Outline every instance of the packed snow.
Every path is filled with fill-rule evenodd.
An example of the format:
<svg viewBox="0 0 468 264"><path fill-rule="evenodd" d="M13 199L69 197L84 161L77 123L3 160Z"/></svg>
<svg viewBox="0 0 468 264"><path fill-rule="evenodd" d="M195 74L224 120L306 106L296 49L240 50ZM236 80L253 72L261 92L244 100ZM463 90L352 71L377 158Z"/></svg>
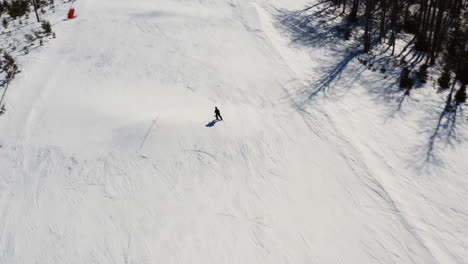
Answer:
<svg viewBox="0 0 468 264"><path fill-rule="evenodd" d="M386 76L359 63L356 42L344 42L326 25L333 25L314 0L79 0L74 5L78 18L64 21L68 6L48 16L58 37L19 58L21 71L11 83L5 98L7 112L0 119L0 263L413 263L468 263L468 157L466 113L461 105L453 113L443 113L446 94L435 91L430 82L406 96L396 86L397 71L389 71ZM214 106L219 107L224 121L214 122Z"/></svg>

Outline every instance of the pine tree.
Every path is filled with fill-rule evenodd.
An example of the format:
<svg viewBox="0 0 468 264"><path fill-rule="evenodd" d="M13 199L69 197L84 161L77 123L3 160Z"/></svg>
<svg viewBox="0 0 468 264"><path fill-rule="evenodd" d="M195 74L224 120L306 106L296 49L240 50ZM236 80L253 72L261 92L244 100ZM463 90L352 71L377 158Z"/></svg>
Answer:
<svg viewBox="0 0 468 264"><path fill-rule="evenodd" d="M14 59L10 54L6 53L4 55L4 63L2 64L3 68L3 71L7 72L7 74L14 74L18 68Z"/></svg>
<svg viewBox="0 0 468 264"><path fill-rule="evenodd" d="M414 84L414 80L410 77L411 71L407 68L409 67L404 67L401 74L399 86L400 88L404 88L408 89L408 90L412 88Z"/></svg>
<svg viewBox="0 0 468 264"><path fill-rule="evenodd" d="M42 28L47 35L51 34L52 32L51 24L47 21L43 21L41 27L42 25Z"/></svg>
<svg viewBox="0 0 468 264"><path fill-rule="evenodd" d="M352 3L352 5L350 13L348 17L349 22L354 23L358 22L357 21L357 16L360 0L353 0Z"/></svg>
<svg viewBox="0 0 468 264"><path fill-rule="evenodd" d="M457 103L462 103L466 102L467 97L466 90L466 84L463 84L458 91L457 91L455 95L455 99Z"/></svg>
<svg viewBox="0 0 468 264"><path fill-rule="evenodd" d="M29 8L29 1L25 0L14 0L9 4L7 10L9 15L14 19L18 18L16 17L21 17L30 11Z"/></svg>
<svg viewBox="0 0 468 264"><path fill-rule="evenodd" d="M450 87L450 72L447 67L442 74L438 79L438 83L440 87L440 88L447 89Z"/></svg>
<svg viewBox="0 0 468 264"><path fill-rule="evenodd" d="M419 69L416 73L416 75L418 82L425 83L426 83L427 77L427 71L428 65L426 64L422 64Z"/></svg>

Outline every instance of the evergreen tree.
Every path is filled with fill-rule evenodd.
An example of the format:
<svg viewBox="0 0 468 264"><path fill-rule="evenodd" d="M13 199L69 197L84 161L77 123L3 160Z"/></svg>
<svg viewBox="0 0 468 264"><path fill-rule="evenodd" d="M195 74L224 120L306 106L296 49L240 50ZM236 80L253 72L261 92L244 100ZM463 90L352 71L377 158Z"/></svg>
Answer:
<svg viewBox="0 0 468 264"><path fill-rule="evenodd" d="M7 72L8 75L13 74L15 73L18 68L14 59L10 54L6 53L4 55L2 66L3 71Z"/></svg>
<svg viewBox="0 0 468 264"><path fill-rule="evenodd" d="M412 88L414 84L414 80L411 77L411 71L407 68L409 67L404 67L401 74L399 86L400 88L404 88L408 89L408 90Z"/></svg>
<svg viewBox="0 0 468 264"><path fill-rule="evenodd" d="M465 50L465 44L468 40L468 27L466 26L468 17L468 0L328 0L334 5L339 7L343 4L343 8L339 12L346 15L350 31L354 29L350 27L362 27L364 34L362 41L364 48L364 52L370 51L372 40L377 38L381 43L388 34L389 38L389 44L392 48L392 55L394 54L397 35L401 30L414 35L415 39L414 44L415 49L423 52L422 56L425 56L426 63L433 66L440 55L450 54L452 62L444 56L450 66L450 69L456 72L457 64L452 63L468 56L464 54ZM374 14L378 14L378 19L374 19ZM348 39L349 34L346 34L345 39Z"/></svg>
<svg viewBox="0 0 468 264"><path fill-rule="evenodd" d="M14 19L18 18L23 16L30 11L29 8L29 1L25 0L13 0L8 6L8 14Z"/></svg>
<svg viewBox="0 0 468 264"><path fill-rule="evenodd" d="M416 75L418 82L425 83L426 83L427 77L427 71L428 65L426 64L422 64L419 69L416 73Z"/></svg>
<svg viewBox="0 0 468 264"><path fill-rule="evenodd" d="M354 23L358 22L357 21L358 7L359 9L360 0L352 0L352 5L349 16L348 17L349 22Z"/></svg>
<svg viewBox="0 0 468 264"><path fill-rule="evenodd" d="M447 89L450 87L450 71L446 68L442 74L438 79L438 83L440 87L440 88Z"/></svg>
<svg viewBox="0 0 468 264"><path fill-rule="evenodd" d="M52 32L51 24L47 21L43 21L41 27L42 25L42 28L47 35L51 34Z"/></svg>
<svg viewBox="0 0 468 264"><path fill-rule="evenodd" d="M455 99L457 103L462 103L466 102L467 97L466 90L466 84L463 84L458 91L457 91L455 95Z"/></svg>

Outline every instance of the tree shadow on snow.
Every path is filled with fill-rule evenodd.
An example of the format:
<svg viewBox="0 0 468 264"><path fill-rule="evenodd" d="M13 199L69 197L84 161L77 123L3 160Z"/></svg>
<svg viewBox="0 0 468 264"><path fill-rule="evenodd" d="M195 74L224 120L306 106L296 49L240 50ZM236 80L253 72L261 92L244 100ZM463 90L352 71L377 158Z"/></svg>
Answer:
<svg viewBox="0 0 468 264"><path fill-rule="evenodd" d="M448 147L455 148L457 143L462 142L467 139L463 137L460 120L464 117L463 106L455 104L453 112L446 112L444 108L445 106L445 100L441 101L435 98L433 102L421 105L424 116L415 127L418 127L419 138L415 138L418 142L410 149L411 156L408 160L408 166L416 169L420 171L433 165L440 167L444 166L443 152ZM385 86L375 88L370 92L374 94L375 100L382 102L385 107L390 108L388 112L388 119L393 119L397 117L401 117L398 122L405 122L405 116L416 109L410 105L422 99L412 97L411 94L417 89L424 89L424 85L417 83L408 95L405 88L398 88L399 76L400 72L394 72L389 81L384 81ZM430 100L428 97L423 100ZM404 107L406 103L409 107Z"/></svg>
<svg viewBox="0 0 468 264"><path fill-rule="evenodd" d="M0 79L0 116L4 114L6 110L5 107L5 103L4 101L5 97L8 87L9 82L8 81L7 77L3 77L3 79Z"/></svg>
<svg viewBox="0 0 468 264"><path fill-rule="evenodd" d="M278 10L277 20L278 26L284 35L289 36L291 46L301 48L327 47L326 51L328 56L314 58L321 66L314 75L310 77L310 81L303 83L293 92L288 94L289 98L298 109L303 109L315 99L319 95L327 96L331 95L338 97L346 93L351 84L344 85L339 87L337 85L348 65L354 58L360 54L358 50L358 45L356 41L344 41L344 29L347 23L343 17L336 15L339 12L325 0L324 2L296 11L285 10L285 9ZM363 71L359 70L356 72L350 72L345 76L354 82ZM329 4L322 7L323 3Z"/></svg>
<svg viewBox="0 0 468 264"><path fill-rule="evenodd" d="M452 112L447 112L443 110L438 116L434 115L421 123L420 127L427 127L427 129L423 131L424 135L428 135L427 139L421 144L415 147L414 152L417 154L415 158L416 160L417 169L421 170L428 167L428 165L434 165L440 167L446 166L442 157L443 153L442 151L448 147L455 148L457 144L459 144L467 140L459 127L458 119L464 117L464 112L462 106L456 103Z"/></svg>
<svg viewBox="0 0 468 264"><path fill-rule="evenodd" d="M276 18L278 23L284 34L289 36L291 40L291 45L314 47L315 46L321 46L325 44L334 44L339 40L343 40L343 35L341 31L345 23L335 23L340 16L334 15L336 14L336 10L330 6L311 12L307 12L318 5L316 5L300 10L293 11L284 9L279 9Z"/></svg>
<svg viewBox="0 0 468 264"><path fill-rule="evenodd" d="M373 100L379 105L385 106L388 110L388 118L391 119L395 118L399 114L404 114L403 104L411 98L411 90L409 94L406 88L399 88L399 85L401 70L398 60L392 56L384 55L386 50L377 55L368 62L374 66L372 66L375 71L379 71L384 68L386 72L369 77L367 80L363 81L368 83L367 87L369 87L368 92L372 97ZM422 87L421 83L416 83L414 89L418 89ZM377 83L382 85L374 85Z"/></svg>
<svg viewBox="0 0 468 264"><path fill-rule="evenodd" d="M404 65L399 62L402 58L412 71L427 58L425 53L414 51L414 38L403 39L406 43L402 50L395 51L395 56L390 55L390 45L386 43L378 44L374 43L372 51L367 55L360 52L361 47L355 36L351 35L351 40L345 41L344 36L347 29L347 22L345 18L338 15L339 11L325 1L300 10L294 11L282 9L278 11L277 20L278 26L282 33L290 38L290 46L301 48L319 48L324 47L325 54L317 54L315 60L321 65L316 72L311 74L309 81L291 84L294 88L283 88L287 98L306 121L313 120L312 113L316 110L307 108L319 94L327 98L338 98L346 94L357 79L364 86L369 88L368 92L376 102L389 108L389 119L405 114L404 105L410 103L412 99L411 94L407 94L406 90L398 87L401 71ZM447 146L453 146L457 142L464 140L456 123L458 118L463 116L462 107L457 105L454 111L450 113L444 111L440 114L434 113L434 104L427 109L430 116L424 120L420 127L429 129L420 133L429 137L412 152L413 157L410 166L421 168L431 163L442 165L441 161L437 159L439 152ZM359 78L367 69L377 74L369 74L364 78ZM416 84L413 90L423 88L422 84Z"/></svg>

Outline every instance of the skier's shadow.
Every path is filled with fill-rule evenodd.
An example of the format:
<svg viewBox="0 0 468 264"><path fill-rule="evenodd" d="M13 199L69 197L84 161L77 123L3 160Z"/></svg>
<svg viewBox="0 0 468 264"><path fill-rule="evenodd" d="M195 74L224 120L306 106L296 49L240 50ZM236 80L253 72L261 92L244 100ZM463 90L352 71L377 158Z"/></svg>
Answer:
<svg viewBox="0 0 468 264"><path fill-rule="evenodd" d="M220 121L215 119L213 120L207 124L206 123L206 127L212 127L218 122Z"/></svg>

